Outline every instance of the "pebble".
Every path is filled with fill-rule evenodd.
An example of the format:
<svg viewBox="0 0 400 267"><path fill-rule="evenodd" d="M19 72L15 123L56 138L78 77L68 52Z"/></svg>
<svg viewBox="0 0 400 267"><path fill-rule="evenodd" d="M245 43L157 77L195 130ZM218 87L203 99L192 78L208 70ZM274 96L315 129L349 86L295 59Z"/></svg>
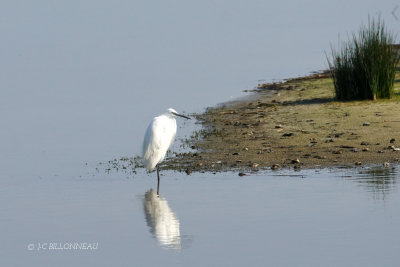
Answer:
<svg viewBox="0 0 400 267"><path fill-rule="evenodd" d="M294 170L300 170L301 168L301 166L299 165L295 165L294 168Z"/></svg>
<svg viewBox="0 0 400 267"><path fill-rule="evenodd" d="M396 141L395 138L392 138L390 141L390 143L394 143Z"/></svg>
<svg viewBox="0 0 400 267"><path fill-rule="evenodd" d="M294 133L285 133L281 136L284 137L289 137L294 135Z"/></svg>
<svg viewBox="0 0 400 267"><path fill-rule="evenodd" d="M369 151L369 148L365 147L367 148L363 148L362 151L367 152L365 151Z"/></svg>
<svg viewBox="0 0 400 267"><path fill-rule="evenodd" d="M244 151L248 151L248 148L246 147L243 148Z"/></svg>
<svg viewBox="0 0 400 267"><path fill-rule="evenodd" d="M190 175L192 171L191 171L188 167L185 171L187 175Z"/></svg>
<svg viewBox="0 0 400 267"><path fill-rule="evenodd" d="M280 168L280 165L278 164L273 164L271 167L272 170L276 170Z"/></svg>
<svg viewBox="0 0 400 267"><path fill-rule="evenodd" d="M362 145L369 145L369 143L363 141L359 144Z"/></svg>
<svg viewBox="0 0 400 267"><path fill-rule="evenodd" d="M342 154L342 151L340 150L336 150L338 151L334 151L333 154Z"/></svg>
<svg viewBox="0 0 400 267"><path fill-rule="evenodd" d="M242 177L242 176L246 176L246 174L242 172L238 172L240 173L238 175Z"/></svg>
<svg viewBox="0 0 400 267"><path fill-rule="evenodd" d="M322 156L318 155L319 156L315 156L315 158L320 159L326 159L327 157L323 155Z"/></svg>
<svg viewBox="0 0 400 267"><path fill-rule="evenodd" d="M277 129L282 128L282 125L280 124L278 125L276 125L275 128Z"/></svg>
<svg viewBox="0 0 400 267"><path fill-rule="evenodd" d="M293 164L300 163L300 161L297 157L296 159L291 160L292 165Z"/></svg>
<svg viewBox="0 0 400 267"><path fill-rule="evenodd" d="M359 162L355 162L355 165L360 166L358 165L362 165L362 162L358 161Z"/></svg>
<svg viewBox="0 0 400 267"><path fill-rule="evenodd" d="M252 168L256 168L260 165L257 163L252 163L251 166Z"/></svg>
<svg viewBox="0 0 400 267"><path fill-rule="evenodd" d="M358 152L358 149L356 148L352 148L351 151L354 152Z"/></svg>
<svg viewBox="0 0 400 267"><path fill-rule="evenodd" d="M239 155L239 153L238 152L234 152L234 153L231 154L233 155Z"/></svg>
<svg viewBox="0 0 400 267"><path fill-rule="evenodd" d="M377 153L384 153L384 151L380 150L378 150Z"/></svg>
<svg viewBox="0 0 400 267"><path fill-rule="evenodd" d="M388 162L384 162L383 166L387 168L388 167L390 166L390 163Z"/></svg>
<svg viewBox="0 0 400 267"><path fill-rule="evenodd" d="M370 126L371 123L369 122L365 122L364 121L363 126Z"/></svg>

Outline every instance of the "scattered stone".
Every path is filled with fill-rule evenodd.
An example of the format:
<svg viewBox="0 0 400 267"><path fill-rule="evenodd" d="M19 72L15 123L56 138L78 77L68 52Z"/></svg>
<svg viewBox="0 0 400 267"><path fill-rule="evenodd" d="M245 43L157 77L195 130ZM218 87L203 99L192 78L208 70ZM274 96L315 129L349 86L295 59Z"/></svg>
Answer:
<svg viewBox="0 0 400 267"><path fill-rule="evenodd" d="M238 174L240 177L248 175L242 172L238 172L240 173Z"/></svg>
<svg viewBox="0 0 400 267"><path fill-rule="evenodd" d="M291 160L292 165L293 164L300 163L300 161L297 157L296 159Z"/></svg>
<svg viewBox="0 0 400 267"><path fill-rule="evenodd" d="M384 162L383 166L386 168L390 166L390 163L388 162Z"/></svg>
<svg viewBox="0 0 400 267"><path fill-rule="evenodd" d="M320 156L322 155L318 155L316 156L315 157L315 158L320 159L325 159L328 158L324 155Z"/></svg>
<svg viewBox="0 0 400 267"><path fill-rule="evenodd" d="M294 135L294 133L285 133L281 136L284 137L290 137Z"/></svg>
<svg viewBox="0 0 400 267"><path fill-rule="evenodd" d="M326 140L325 139L325 143L333 142L335 141L331 138Z"/></svg>
<svg viewBox="0 0 400 267"><path fill-rule="evenodd" d="M262 151L258 151L257 154L263 154L263 152Z"/></svg>
<svg viewBox="0 0 400 267"><path fill-rule="evenodd" d="M396 148L392 145L388 146L387 149L395 150L394 149Z"/></svg>
<svg viewBox="0 0 400 267"><path fill-rule="evenodd" d="M377 153L384 153L384 151L380 150L378 150Z"/></svg>
<svg viewBox="0 0 400 267"><path fill-rule="evenodd" d="M394 148L393 151L400 151L400 148Z"/></svg>
<svg viewBox="0 0 400 267"><path fill-rule="evenodd" d="M257 163L252 163L251 166L252 168L256 168L260 165Z"/></svg>
<svg viewBox="0 0 400 267"><path fill-rule="evenodd" d="M361 150L365 152L369 151L369 148L368 147L364 148Z"/></svg>
<svg viewBox="0 0 400 267"><path fill-rule="evenodd" d="M358 161L359 162L355 162L355 165L359 166L362 165L362 162Z"/></svg>
<svg viewBox="0 0 400 267"><path fill-rule="evenodd" d="M201 162L197 163L198 168L199 167L202 167L204 165L202 164L204 163Z"/></svg>
<svg viewBox="0 0 400 267"><path fill-rule="evenodd" d="M239 155L239 153L238 152L234 152L234 153L231 154L233 155Z"/></svg>
<svg viewBox="0 0 400 267"><path fill-rule="evenodd" d="M191 149L196 149L196 147L197 146L193 145L192 144Z"/></svg>
<svg viewBox="0 0 400 267"><path fill-rule="evenodd" d="M370 126L371 123L369 122L365 122L364 121L363 126Z"/></svg>
<svg viewBox="0 0 400 267"><path fill-rule="evenodd" d="M277 129L283 128L281 124L279 124L274 127Z"/></svg>
<svg viewBox="0 0 400 267"><path fill-rule="evenodd" d="M353 146L343 145L339 146L342 148L349 149L353 149L356 147Z"/></svg>
<svg viewBox="0 0 400 267"><path fill-rule="evenodd" d="M397 139L393 138L390 140L390 143L394 143L396 140Z"/></svg>
<svg viewBox="0 0 400 267"><path fill-rule="evenodd" d="M351 151L354 152L358 152L358 149L356 148L352 148Z"/></svg>
<svg viewBox="0 0 400 267"><path fill-rule="evenodd" d="M299 165L295 165L294 168L295 171L297 171L301 169L301 166Z"/></svg>
<svg viewBox="0 0 400 267"><path fill-rule="evenodd" d="M332 154L342 154L343 153L342 150L337 150L332 152L334 153Z"/></svg>
<svg viewBox="0 0 400 267"><path fill-rule="evenodd" d="M243 161L241 160L236 160L236 163L241 163Z"/></svg>
<svg viewBox="0 0 400 267"><path fill-rule="evenodd" d="M188 167L185 171L187 175L190 175L192 171L191 171Z"/></svg>
<svg viewBox="0 0 400 267"><path fill-rule="evenodd" d="M244 151L248 151L249 149L246 147L243 148Z"/></svg>
<svg viewBox="0 0 400 267"><path fill-rule="evenodd" d="M278 164L273 164L271 167L272 170L276 170L280 168L280 165Z"/></svg>
<svg viewBox="0 0 400 267"><path fill-rule="evenodd" d="M369 143L364 141L363 141L359 144L362 145L369 145Z"/></svg>

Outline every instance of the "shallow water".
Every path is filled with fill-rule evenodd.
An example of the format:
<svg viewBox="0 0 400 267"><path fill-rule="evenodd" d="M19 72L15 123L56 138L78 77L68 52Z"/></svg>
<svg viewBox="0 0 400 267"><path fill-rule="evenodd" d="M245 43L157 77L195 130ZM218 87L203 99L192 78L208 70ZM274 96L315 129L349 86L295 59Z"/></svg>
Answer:
<svg viewBox="0 0 400 267"><path fill-rule="evenodd" d="M91 177L75 178L33 178L1 180L0 202L8 205L1 205L1 214L6 215L0 223L1 238L1 266L41 266L48 264L55 266L108 266L112 265L125 266L241 266L245 265L298 266L397 266L399 262L400 215L398 209L400 194L397 184L399 175L398 169L362 168L347 170L322 170L269 172L240 177L235 173L185 175L181 173L163 172L159 198L154 192L157 180L153 174L138 173L134 178L127 179L123 174L97 174ZM97 249L72 249L70 243L78 242L97 244ZM50 243L56 243L55 249L49 249Z"/></svg>

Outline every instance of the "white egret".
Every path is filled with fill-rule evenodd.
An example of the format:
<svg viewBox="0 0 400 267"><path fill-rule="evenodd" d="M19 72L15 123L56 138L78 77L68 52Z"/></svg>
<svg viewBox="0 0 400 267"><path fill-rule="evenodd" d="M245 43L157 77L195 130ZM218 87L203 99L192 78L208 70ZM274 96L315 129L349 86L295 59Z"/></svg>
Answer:
<svg viewBox="0 0 400 267"><path fill-rule="evenodd" d="M157 189L157 195L159 192L159 185L160 181L159 172L159 165L164 159L167 151L173 143L176 135L177 127L176 123L175 116L179 116L187 119L191 119L190 118L180 114L172 108L168 108L168 112L154 118L150 123L147 129L144 137L143 146L143 161L145 168L149 171L153 171L156 167L157 173L158 182Z"/></svg>

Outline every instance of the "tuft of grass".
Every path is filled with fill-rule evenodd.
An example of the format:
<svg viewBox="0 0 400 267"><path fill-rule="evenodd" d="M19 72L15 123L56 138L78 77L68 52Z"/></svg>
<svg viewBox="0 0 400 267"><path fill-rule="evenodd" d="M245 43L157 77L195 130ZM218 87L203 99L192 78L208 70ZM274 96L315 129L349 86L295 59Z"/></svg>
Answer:
<svg viewBox="0 0 400 267"><path fill-rule="evenodd" d="M399 54L393 45L395 41L394 35L386 30L384 22L379 17L377 20L369 18L367 25L362 25L357 34L353 33L351 38L348 42L343 44L340 50L331 49L332 60L327 58L328 63L334 83L335 92L337 100L357 100L383 98L392 98L396 67L400 58Z"/></svg>

